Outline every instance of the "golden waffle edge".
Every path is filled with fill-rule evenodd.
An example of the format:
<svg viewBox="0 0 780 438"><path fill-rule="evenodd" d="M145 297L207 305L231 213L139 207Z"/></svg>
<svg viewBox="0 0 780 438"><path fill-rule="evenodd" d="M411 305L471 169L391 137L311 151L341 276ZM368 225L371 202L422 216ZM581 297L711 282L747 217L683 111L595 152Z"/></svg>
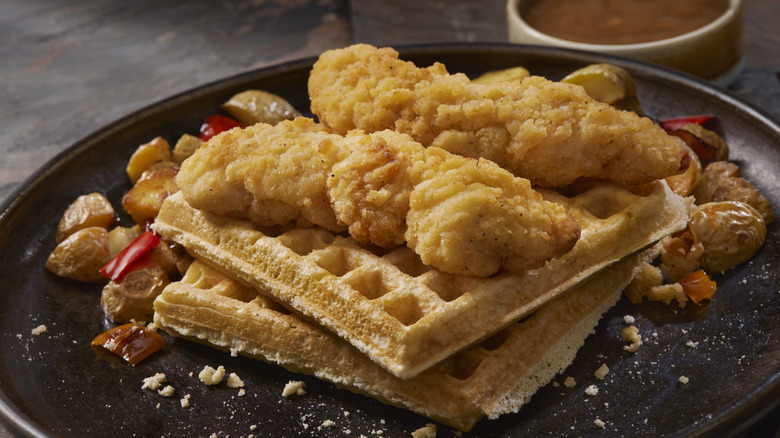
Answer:
<svg viewBox="0 0 780 438"><path fill-rule="evenodd" d="M547 303L529 317L508 327L484 341L452 356L411 379L401 379L391 374L337 336L291 313L253 288L242 285L197 259L181 281L169 284L155 302L155 323L171 334L283 366L292 371L311 374L352 391L369 395L391 405L406 408L463 431L468 431L484 416L494 419L503 414L518 411L540 387L545 385L572 363L577 352L604 312L614 305L640 265L653 257L649 252L628 257L591 277L574 288L572 292Z"/></svg>
<svg viewBox="0 0 780 438"><path fill-rule="evenodd" d="M236 279L270 294L286 306L310 318L349 342L399 378L409 378L522 318L600 270L684 227L692 201L673 194L665 183L656 181L647 194L638 194L609 183L598 184L569 198L549 190L542 192L546 198L561 203L582 227L582 236L572 251L536 270L506 273L487 278L456 276L425 267L408 248L402 247L386 253L375 253L359 246L353 240L319 229L296 229L278 235L266 234L247 223L202 212L189 206L180 193L167 198L153 227L160 235L179 243L195 256L208 261Z"/></svg>

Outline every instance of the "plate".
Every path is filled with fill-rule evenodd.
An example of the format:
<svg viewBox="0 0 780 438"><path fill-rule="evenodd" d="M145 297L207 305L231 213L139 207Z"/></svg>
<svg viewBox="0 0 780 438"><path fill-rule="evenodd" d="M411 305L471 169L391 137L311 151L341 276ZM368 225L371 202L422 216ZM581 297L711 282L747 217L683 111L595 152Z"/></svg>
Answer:
<svg viewBox="0 0 780 438"><path fill-rule="evenodd" d="M62 212L77 196L94 191L105 192L116 206L129 185L123 170L134 148L158 135L174 142L182 132L196 133L204 117L215 112L219 104L238 91L257 87L283 96L301 110L308 109L306 82L313 59L306 59L235 76L177 95L129 116L75 143L22 184L0 208L0 413L17 433L30 436L249 436L342 436L348 431L355 436L405 436L428 423L428 419L269 364L224 353L167 336L167 348L134 367L89 346L91 339L109 327L99 307L101 286L68 281L46 272L42 266L55 245L54 232ZM570 375L579 383L573 388L551 383L540 390L520 413L480 422L469 436L568 435L722 436L736 431L773 407L780 396L780 295L778 286L780 231L777 221L769 227L767 243L750 262L714 277L719 288L712 302L702 305L689 304L684 310L651 302L633 306L624 299L607 313L570 368L555 383ZM640 99L647 113L659 118L704 113L715 115L743 175L759 187L777 211L780 201L780 127L770 117L720 89L662 68L615 58L553 48L479 44L405 47L401 56L422 66L443 61L450 71L473 75L518 64L555 81L576 68L595 62L615 62L632 72L638 84ZM196 377L205 365L221 366L243 378L246 394L222 385L207 388ZM620 335L625 315L632 315L646 342L635 354L624 351ZM176 392L169 399L141 387L143 378L163 371ZM281 397L282 389L288 380L305 380L308 394L293 400ZM604 363L611 371L601 382L592 375ZM583 390L594 383L600 391L588 397ZM179 400L189 393L191 406L183 409ZM440 436L452 436L450 429L439 425ZM31 334L39 324L48 328L44 334ZM680 376L688 376L688 384L679 383Z"/></svg>

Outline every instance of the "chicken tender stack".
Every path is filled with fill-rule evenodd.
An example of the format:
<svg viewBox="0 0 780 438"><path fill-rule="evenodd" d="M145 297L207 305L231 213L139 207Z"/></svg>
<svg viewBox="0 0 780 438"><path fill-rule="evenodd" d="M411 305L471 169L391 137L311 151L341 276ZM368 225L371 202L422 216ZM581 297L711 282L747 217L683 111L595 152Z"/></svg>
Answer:
<svg viewBox="0 0 780 438"><path fill-rule="evenodd" d="M427 68L419 68L412 63L399 60L396 50L360 44L341 49L324 52L314 66L308 84L312 110L324 126L336 133L343 134L355 128L370 132L389 129L408 134L425 146L435 146L463 156L486 158L535 184L553 187L565 186L581 178L607 179L623 184L643 184L678 173L687 167L690 154L681 140L668 135L650 120L631 112L620 111L590 98L581 87L532 76L518 83L473 84L464 74L448 74L444 65L437 63Z"/></svg>
<svg viewBox="0 0 780 438"><path fill-rule="evenodd" d="M315 226L338 232L347 229L357 241L387 247L406 243L425 263L446 272L477 276L490 276L503 268L512 271L536 268L570 250L579 238L580 227L559 204L546 201L531 186L529 181L516 177L489 160L464 158L437 148L425 148L406 135L390 131L382 131L367 135L357 130L342 136L328 133L311 119L300 118L273 126L260 124L244 129L235 129L215 137L183 163L176 179L187 201L195 208L238 219L248 219L258 226L286 225Z"/></svg>

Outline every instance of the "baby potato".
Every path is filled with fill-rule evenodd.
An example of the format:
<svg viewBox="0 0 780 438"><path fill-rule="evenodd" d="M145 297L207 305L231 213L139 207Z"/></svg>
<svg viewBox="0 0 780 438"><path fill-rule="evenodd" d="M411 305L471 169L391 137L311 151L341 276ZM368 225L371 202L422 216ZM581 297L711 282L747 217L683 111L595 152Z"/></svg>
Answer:
<svg viewBox="0 0 780 438"><path fill-rule="evenodd" d="M702 173L699 181L693 193L697 204L701 205L705 203L713 201L713 195L717 189L726 179L739 176L739 168L736 164L726 161L716 161L707 165Z"/></svg>
<svg viewBox="0 0 780 438"><path fill-rule="evenodd" d="M220 107L242 123L248 126L261 122L274 125L284 120L293 119L301 115L290 103L280 96L260 90L247 90L233 96Z"/></svg>
<svg viewBox="0 0 780 438"><path fill-rule="evenodd" d="M98 271L110 260L108 238L108 231L101 227L88 227L77 231L59 243L50 255L45 264L46 269L59 276L80 281L91 282L102 282L107 279Z"/></svg>
<svg viewBox="0 0 780 438"><path fill-rule="evenodd" d="M98 192L95 192L90 194L79 196L65 211L58 225L56 233L56 242L59 243L72 234L81 229L92 227L99 227L107 229L116 219L115 210L107 198Z"/></svg>
<svg viewBox="0 0 780 438"><path fill-rule="evenodd" d="M637 89L634 79L627 70L612 64L602 63L600 64L592 64L577 70L564 77L561 82L573 84L582 86L590 97L598 101L606 103L620 109L633 111L639 114L643 112L637 97Z"/></svg>
<svg viewBox="0 0 780 438"><path fill-rule="evenodd" d="M112 229L108 232L109 253L111 258L117 255L124 248L135 240L141 233L141 228L139 224L132 227L123 227L119 226Z"/></svg>
<svg viewBox="0 0 780 438"><path fill-rule="evenodd" d="M691 212L690 227L705 249L702 258L702 265L707 272L714 273L721 272L738 265L750 259L764 243L767 231L765 223L761 215L750 205L740 202L727 201L707 203L697 207Z"/></svg>
<svg viewBox="0 0 780 438"><path fill-rule="evenodd" d="M156 137L153 140L138 147L131 157L126 168L126 171L130 179L131 183L135 184L139 180L141 176L149 167L155 163L165 161L171 161L171 152L169 143L163 137Z"/></svg>
<svg viewBox="0 0 780 438"><path fill-rule="evenodd" d="M154 219L158 214L164 200L169 196L179 191L175 181L175 177L178 171L178 167L165 167L163 168L146 174L123 196L122 203L124 209L136 222L141 223L145 221Z"/></svg>
<svg viewBox="0 0 780 438"><path fill-rule="evenodd" d="M155 264L150 264L142 268L130 272L119 282L111 281L103 288L101 299L101 306L106 316L116 323L128 322L132 320L143 321L150 321L154 318L153 303L155 299L169 282L163 268Z"/></svg>
<svg viewBox="0 0 780 438"><path fill-rule="evenodd" d="M530 72L524 67L515 67L507 69L492 71L483 74L471 80L472 83L485 84L489 84L506 81L520 81L530 76Z"/></svg>
<svg viewBox="0 0 780 438"><path fill-rule="evenodd" d="M189 134L183 134L179 139L175 145L172 152L172 161L179 165L187 158L193 154L200 146L204 144L204 141L197 137Z"/></svg>

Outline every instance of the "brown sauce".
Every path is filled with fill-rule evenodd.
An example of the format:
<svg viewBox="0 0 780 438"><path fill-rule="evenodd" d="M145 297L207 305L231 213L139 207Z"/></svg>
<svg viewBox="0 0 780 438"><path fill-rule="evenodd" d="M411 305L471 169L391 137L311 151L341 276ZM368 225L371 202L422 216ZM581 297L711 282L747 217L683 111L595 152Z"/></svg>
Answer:
<svg viewBox="0 0 780 438"><path fill-rule="evenodd" d="M529 25L546 34L566 40L595 44L631 44L661 40L684 34L707 25L723 14L728 8L728 0L536 0L529 5L525 11L521 11L524 19Z"/></svg>

